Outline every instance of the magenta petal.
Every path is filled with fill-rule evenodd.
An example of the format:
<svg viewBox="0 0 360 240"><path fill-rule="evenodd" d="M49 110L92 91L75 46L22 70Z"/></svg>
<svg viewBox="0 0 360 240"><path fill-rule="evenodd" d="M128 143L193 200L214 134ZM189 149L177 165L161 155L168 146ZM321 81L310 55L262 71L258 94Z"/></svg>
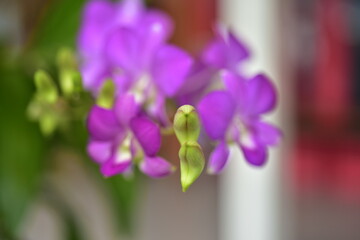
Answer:
<svg viewBox="0 0 360 240"><path fill-rule="evenodd" d="M158 50L153 63L152 68L152 72L153 78L157 85L165 95L169 96L173 96L180 88L183 84L192 66L193 62L192 58L184 51L177 47L169 45L165 45Z"/></svg>
<svg viewBox="0 0 360 240"><path fill-rule="evenodd" d="M258 141L260 143L264 145L276 145L280 142L282 135L281 131L273 125L258 121L259 122L256 122L252 125L254 129L254 134L255 134Z"/></svg>
<svg viewBox="0 0 360 240"><path fill-rule="evenodd" d="M253 115L257 115L271 111L275 107L276 103L276 94L275 89L273 85L270 81L265 75L259 74L254 77L248 82L247 91L247 97L246 102L249 106L248 110L248 114Z"/></svg>
<svg viewBox="0 0 360 240"><path fill-rule="evenodd" d="M151 177L155 178L159 178L167 176L172 173L174 169L173 165L168 162L164 159L160 157L148 157L148 155L140 165L140 170L145 174Z"/></svg>
<svg viewBox="0 0 360 240"><path fill-rule="evenodd" d="M150 120L144 117L136 117L138 118L133 118L130 123L131 128L137 140L140 144L146 155L151 156L155 156L159 150L161 145L161 135L159 127L153 122Z"/></svg>
<svg viewBox="0 0 360 240"><path fill-rule="evenodd" d="M138 115L138 114L140 110L140 106L136 102L134 96L130 94L126 94L119 96L117 99L114 107L114 111L118 120L124 125L128 125L129 124L131 119Z"/></svg>
<svg viewBox="0 0 360 240"><path fill-rule="evenodd" d="M243 152L245 159L252 165L257 166L261 166L265 164L267 160L267 155L268 155L266 146L258 145L256 147L252 148L247 147L242 145L241 148Z"/></svg>
<svg viewBox="0 0 360 240"><path fill-rule="evenodd" d="M102 45L105 33L108 29L115 16L115 10L114 6L111 2L107 1L99 0L90 1L86 4L83 16L83 22L78 38L78 46L81 53L85 56L91 56L96 55L100 52Z"/></svg>
<svg viewBox="0 0 360 240"><path fill-rule="evenodd" d="M221 77L225 86L226 90L230 93L234 100L237 104L239 109L243 109L247 108L247 101L245 101L247 98L247 84L246 80L242 77L230 71L224 70L222 71L221 72Z"/></svg>
<svg viewBox="0 0 360 240"><path fill-rule="evenodd" d="M228 54L229 62L233 64L239 63L241 61L249 57L250 55L250 53L248 49L232 32L229 32L228 39Z"/></svg>
<svg viewBox="0 0 360 240"><path fill-rule="evenodd" d="M116 24L120 25L131 26L137 23L144 12L144 8L143 1L141 0L123 0L118 3L118 5L116 17Z"/></svg>
<svg viewBox="0 0 360 240"><path fill-rule="evenodd" d="M145 14L141 20L141 25L139 28L142 37L148 37L147 41L151 42L153 46L158 44L163 43L169 38L173 31L173 23L171 19L168 15L163 12L154 10L150 10Z"/></svg>
<svg viewBox="0 0 360 240"><path fill-rule="evenodd" d="M159 11L150 10L143 16L141 20L137 30L138 30L139 38L141 38L141 45L139 46L141 49L141 56L139 56L141 63L145 68L149 67L153 60L154 55L158 48L167 41L173 31L173 24L170 17L164 13Z"/></svg>
<svg viewBox="0 0 360 240"><path fill-rule="evenodd" d="M101 61L96 60L92 60L87 62L81 67L81 71L82 81L85 89L86 89L90 91L94 94L96 95L99 90L104 79L109 76L109 73L106 65Z"/></svg>
<svg viewBox="0 0 360 240"><path fill-rule="evenodd" d="M221 68L225 67L227 62L226 55L226 47L225 43L221 37L219 36L211 42L205 49L202 55L202 61L211 66L217 68Z"/></svg>
<svg viewBox="0 0 360 240"><path fill-rule="evenodd" d="M139 68L143 67L138 64L140 60L139 58L140 50L140 38L138 37L136 32L131 29L123 27L118 27L111 32L108 36L107 40L105 44L105 56L115 68L119 68L119 72L123 70L133 73L135 73Z"/></svg>
<svg viewBox="0 0 360 240"><path fill-rule="evenodd" d="M214 91L209 94L202 99L198 106L198 110L203 124L208 135L213 139L224 139L226 131L228 127L231 122L234 115L235 105L231 97L227 92L223 91Z"/></svg>
<svg viewBox="0 0 360 240"><path fill-rule="evenodd" d="M122 158L122 156L118 154L116 154L106 162L105 163L101 165L101 169L100 170L104 177L110 177L119 174L125 173L128 171L132 164L131 158Z"/></svg>
<svg viewBox="0 0 360 240"><path fill-rule="evenodd" d="M218 145L213 151L210 156L208 166L208 170L207 170L209 174L217 174L221 172L224 168L228 160L229 154L229 150L225 142L223 140L222 142L218 144Z"/></svg>
<svg viewBox="0 0 360 240"><path fill-rule="evenodd" d="M100 163L100 164L105 162L111 157L113 145L112 142L100 141L90 140L87 146L87 151L89 155L95 162Z"/></svg>
<svg viewBox="0 0 360 240"><path fill-rule="evenodd" d="M121 127L117 121L115 115L112 110L105 109L95 105L90 111L87 121L87 126L90 134L93 139L103 141L112 140L112 139L123 131Z"/></svg>

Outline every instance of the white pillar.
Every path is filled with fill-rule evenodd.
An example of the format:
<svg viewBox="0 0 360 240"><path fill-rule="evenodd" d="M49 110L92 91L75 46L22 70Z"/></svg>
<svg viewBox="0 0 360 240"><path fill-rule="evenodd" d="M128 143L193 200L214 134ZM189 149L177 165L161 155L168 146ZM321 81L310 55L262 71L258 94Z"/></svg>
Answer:
<svg viewBox="0 0 360 240"><path fill-rule="evenodd" d="M280 208L281 201L280 172L281 159L280 158L279 149L271 149L268 163L262 168L255 168L248 165L241 154L235 146L232 150L230 162L225 172L220 178L220 239L225 240L278 240L282 238L280 222L281 215ZM249 74L261 71L266 73L275 83L279 88L278 51L279 23L279 1L275 0L220 0L220 12L221 20L235 32L247 45L251 50L253 56L246 67ZM278 110L267 118L271 122L279 126L280 124L280 114Z"/></svg>

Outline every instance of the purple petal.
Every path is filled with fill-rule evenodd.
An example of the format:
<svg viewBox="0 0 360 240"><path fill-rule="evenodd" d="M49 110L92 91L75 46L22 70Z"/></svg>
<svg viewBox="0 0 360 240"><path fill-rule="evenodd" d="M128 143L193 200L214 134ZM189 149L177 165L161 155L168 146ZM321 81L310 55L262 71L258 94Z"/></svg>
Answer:
<svg viewBox="0 0 360 240"><path fill-rule="evenodd" d="M239 137L239 141L238 143L243 152L244 156L249 163L255 166L261 166L266 162L267 158L267 147L259 141L259 139L255 132L253 128L248 127L247 130L241 132Z"/></svg>
<svg viewBox="0 0 360 240"><path fill-rule="evenodd" d="M101 87L103 80L107 78L109 74L107 67L102 61L94 60L92 60L87 62L81 67L81 71L82 81L85 89L86 89L90 91L94 94L96 95Z"/></svg>
<svg viewBox="0 0 360 240"><path fill-rule="evenodd" d="M174 166L161 157L150 157L146 156L144 160L140 165L140 170L145 174L151 177L155 178L159 178L167 176L173 172L174 170Z"/></svg>
<svg viewBox="0 0 360 240"><path fill-rule="evenodd" d="M142 0L123 0L118 3L116 18L116 24L126 26L132 26L136 24L144 13L144 6Z"/></svg>
<svg viewBox="0 0 360 240"><path fill-rule="evenodd" d="M136 138L142 147L147 156L155 156L159 150L161 145L161 135L159 127L154 123L150 120L144 117L138 117L132 119L130 125L133 132Z"/></svg>
<svg viewBox="0 0 360 240"><path fill-rule="evenodd" d="M205 49L202 55L202 61L208 65L209 65L216 68L223 68L225 67L227 62L226 55L226 48L225 43L222 38L218 37L213 40Z"/></svg>
<svg viewBox="0 0 360 240"><path fill-rule="evenodd" d="M267 160L267 155L268 155L266 146L258 145L254 148L250 148L245 146L241 146L245 159L252 165L257 166L261 166L265 164Z"/></svg>
<svg viewBox="0 0 360 240"><path fill-rule="evenodd" d="M236 64L243 60L248 58L250 55L248 48L231 32L229 32L228 37L228 60L230 64Z"/></svg>
<svg viewBox="0 0 360 240"><path fill-rule="evenodd" d="M113 4L108 1L96 0L94 1L90 1L86 4L83 16L83 21L79 35L78 40L78 46L83 55L88 56L98 55L101 49L105 33L110 26L114 18L115 14L115 9Z"/></svg>
<svg viewBox="0 0 360 240"><path fill-rule="evenodd" d="M158 48L168 40L173 31L173 24L170 17L164 13L159 11L150 10L143 16L141 20L137 29L138 31L139 37L141 40L141 45L138 47L142 49L140 52L141 56L139 56L142 65L146 68L148 68L152 62L155 52Z"/></svg>
<svg viewBox="0 0 360 240"><path fill-rule="evenodd" d="M111 156L113 148L113 144L112 142L100 141L90 140L87 146L87 151L90 157L96 162L101 164L102 163L106 162Z"/></svg>
<svg viewBox="0 0 360 240"><path fill-rule="evenodd" d="M171 125L170 121L167 115L166 108L165 104L166 104L165 100L166 100L164 96L163 95L159 93L156 97L155 102L149 106L148 112L152 118L156 120L162 127L167 127Z"/></svg>
<svg viewBox="0 0 360 240"><path fill-rule="evenodd" d="M114 139L117 135L121 134L123 130L117 121L114 112L110 110L102 108L96 105L94 105L90 111L87 121L87 126L90 134L92 138L96 140L105 141Z"/></svg>
<svg viewBox="0 0 360 240"><path fill-rule="evenodd" d="M123 27L118 27L111 32L108 36L107 40L105 44L105 56L110 62L113 66L129 72L133 74L137 73L142 66L139 65L140 43L140 38L138 37L136 32L131 29Z"/></svg>
<svg viewBox="0 0 360 240"><path fill-rule="evenodd" d="M222 71L221 72L221 77L225 86L226 90L230 93L234 100L237 104L239 109L243 109L247 108L246 101L242 100L247 98L247 84L246 80L242 77L230 71L224 70Z"/></svg>
<svg viewBox="0 0 360 240"><path fill-rule="evenodd" d="M119 96L127 93L133 84L134 82L134 78L130 76L131 75L126 73L126 72L119 71L118 73L116 70L112 73L112 77L114 82L116 86L116 96Z"/></svg>
<svg viewBox="0 0 360 240"><path fill-rule="evenodd" d="M198 110L203 124L208 135L213 139L224 139L225 134L228 127L231 122L234 115L235 105L231 97L227 92L223 91L214 91L209 94L202 99L198 106Z"/></svg>
<svg viewBox="0 0 360 240"><path fill-rule="evenodd" d="M282 135L281 131L273 125L258 121L253 124L253 126L256 137L261 144L266 145L276 145L280 142Z"/></svg>
<svg viewBox="0 0 360 240"><path fill-rule="evenodd" d="M227 162L229 155L229 150L225 142L223 141L218 144L218 145L213 151L210 156L208 166L207 172L210 174L217 174L221 172L224 168Z"/></svg>
<svg viewBox="0 0 360 240"><path fill-rule="evenodd" d="M191 57L184 51L177 47L169 45L165 45L158 50L153 63L152 68L152 72L153 78L157 85L165 95L169 96L173 96L180 88L184 82L191 68L193 61Z"/></svg>
<svg viewBox="0 0 360 240"><path fill-rule="evenodd" d="M247 91L247 95L246 104L249 104L248 114L253 115L257 115L271 111L275 107L276 103L276 94L275 89L273 85L270 81L265 75L259 74L254 77L248 82Z"/></svg>
<svg viewBox="0 0 360 240"><path fill-rule="evenodd" d="M126 126L129 125L131 119L138 115L139 111L140 111L140 107L136 102L134 97L130 94L126 94L118 97L115 104L114 109L115 114L117 118L122 124Z"/></svg>
<svg viewBox="0 0 360 240"><path fill-rule="evenodd" d="M106 162L102 165L100 170L104 177L110 177L119 174L125 173L128 171L132 164L132 159L131 155L126 153L121 153L120 151L115 154Z"/></svg>

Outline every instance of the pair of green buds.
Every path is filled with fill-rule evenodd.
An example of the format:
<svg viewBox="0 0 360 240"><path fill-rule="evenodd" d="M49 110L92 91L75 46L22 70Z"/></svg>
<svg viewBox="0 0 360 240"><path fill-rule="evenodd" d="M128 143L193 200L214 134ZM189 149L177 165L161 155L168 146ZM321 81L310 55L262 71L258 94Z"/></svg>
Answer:
<svg viewBox="0 0 360 240"><path fill-rule="evenodd" d="M59 75L58 82L54 81L52 77L44 70L37 70L34 76L34 80L36 91L33 98L29 104L27 111L29 118L39 122L42 133L46 136L51 135L56 129L67 121L67 117L64 113L66 110L66 103L65 99L70 99L79 94L83 91L81 77L77 69L76 57L70 49L64 48L58 52L56 61Z"/></svg>
<svg viewBox="0 0 360 240"><path fill-rule="evenodd" d="M179 152L180 163L181 179L181 183L183 192L187 191L187 190L201 174L204 168L205 164L205 158L201 147L198 140L200 133L200 123L198 115L194 107L190 105L184 105L178 109L175 115L174 122L174 129L176 136L179 141L181 145Z"/></svg>

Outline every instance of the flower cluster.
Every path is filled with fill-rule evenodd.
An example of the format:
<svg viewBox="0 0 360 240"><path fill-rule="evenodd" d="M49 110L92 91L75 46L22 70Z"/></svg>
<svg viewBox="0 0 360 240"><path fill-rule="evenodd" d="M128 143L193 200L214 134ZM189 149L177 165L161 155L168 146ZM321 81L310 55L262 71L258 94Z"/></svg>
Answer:
<svg viewBox="0 0 360 240"><path fill-rule="evenodd" d="M208 173L218 173L223 169L229 154L228 144L233 143L238 144L249 163L258 166L264 164L267 157L267 147L278 143L280 136L280 130L261 120L261 115L273 110L276 104L276 93L273 85L265 75L261 74L249 78L240 72L241 64L250 57L248 49L230 32L218 31L213 41L205 48L200 56L192 56L184 50L167 42L173 31L173 23L168 15L158 10L147 9L140 0L124 0L118 3L101 0L93 0L88 3L84 10L82 23L78 38L78 49L81 59L81 72L84 87L92 93L95 98L103 97L101 93L106 81L110 79L114 85L114 103L106 106L99 104L93 106L88 117L88 128L90 135L88 150L89 154L101 167L101 171L104 176L109 176L131 172L135 163L142 172L152 177L163 177L174 171L174 167L164 159L158 156L161 140L161 129L173 126L167 112L166 103L170 101L179 107L184 104L190 104L199 112L200 122L209 139L218 144L211 153L208 165ZM203 156L197 146L196 155ZM190 154L184 146L186 154ZM182 146L190 145L185 142Z"/></svg>

